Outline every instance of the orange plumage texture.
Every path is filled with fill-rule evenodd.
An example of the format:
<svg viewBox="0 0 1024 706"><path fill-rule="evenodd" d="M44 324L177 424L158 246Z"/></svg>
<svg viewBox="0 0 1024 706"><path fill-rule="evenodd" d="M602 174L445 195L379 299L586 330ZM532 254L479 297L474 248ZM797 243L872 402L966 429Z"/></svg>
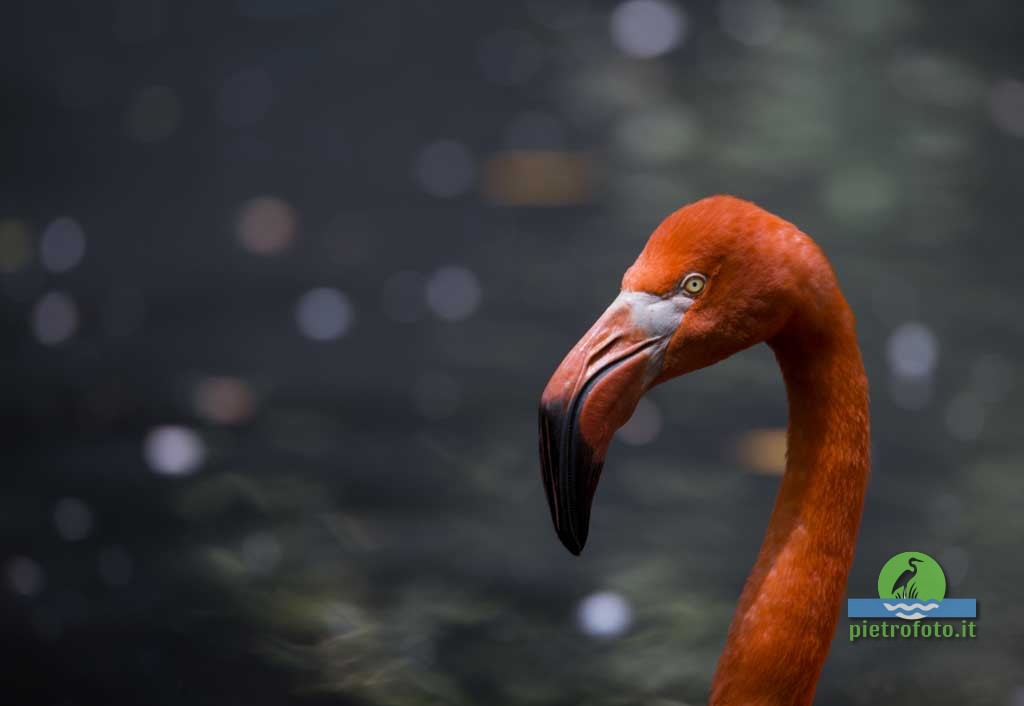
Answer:
<svg viewBox="0 0 1024 706"><path fill-rule="evenodd" d="M686 206L664 220L623 278L621 296L560 365L541 400L542 467L556 527L566 546L578 554L585 541L589 510L611 432L626 420L640 396L656 384L712 364L757 343L767 343L774 352L786 384L789 412L786 468L759 555L742 592L711 687L710 702L716 706L786 706L811 704L835 628L853 556L870 465L868 387L855 332L854 319L827 258L814 242L793 225L745 200L717 195ZM645 309L680 300L683 313L675 330L665 334L651 325ZM706 287L691 299L680 297L680 284L690 272L706 276Z"/></svg>

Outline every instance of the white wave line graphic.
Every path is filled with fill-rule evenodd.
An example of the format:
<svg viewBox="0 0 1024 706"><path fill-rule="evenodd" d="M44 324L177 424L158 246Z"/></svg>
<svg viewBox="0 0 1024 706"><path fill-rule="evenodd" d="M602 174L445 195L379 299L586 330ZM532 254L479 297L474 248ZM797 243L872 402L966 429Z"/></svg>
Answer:
<svg viewBox="0 0 1024 706"><path fill-rule="evenodd" d="M929 611L940 606L938 602L931 602L927 604L915 603L909 605L902 603L891 604L883 601L885 608L891 612L898 609L907 611L914 610L918 610ZM907 616L899 616L903 618Z"/></svg>
<svg viewBox="0 0 1024 706"><path fill-rule="evenodd" d="M926 617L925 613L916 612L908 615L901 612L896 612L895 616L903 619L914 620L920 619Z"/></svg>

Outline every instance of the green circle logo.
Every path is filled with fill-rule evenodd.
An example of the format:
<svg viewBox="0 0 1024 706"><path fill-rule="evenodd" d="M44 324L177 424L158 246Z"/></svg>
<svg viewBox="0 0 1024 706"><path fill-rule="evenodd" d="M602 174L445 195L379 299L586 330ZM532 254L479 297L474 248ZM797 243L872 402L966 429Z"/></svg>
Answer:
<svg viewBox="0 0 1024 706"><path fill-rule="evenodd" d="M940 601L945 597L946 583L943 571L933 558L921 552L904 552L894 556L883 566L878 579L878 591L880 599L933 600Z"/></svg>

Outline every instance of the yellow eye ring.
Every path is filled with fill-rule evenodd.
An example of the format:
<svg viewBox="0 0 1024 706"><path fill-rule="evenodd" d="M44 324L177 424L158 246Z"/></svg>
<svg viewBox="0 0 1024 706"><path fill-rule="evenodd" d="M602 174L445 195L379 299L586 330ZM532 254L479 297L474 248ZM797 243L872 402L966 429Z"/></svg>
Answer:
<svg viewBox="0 0 1024 706"><path fill-rule="evenodd" d="M684 292L690 295L695 295L700 293L704 288L706 284L706 278L704 275L697 273L692 273L685 277L681 285Z"/></svg>

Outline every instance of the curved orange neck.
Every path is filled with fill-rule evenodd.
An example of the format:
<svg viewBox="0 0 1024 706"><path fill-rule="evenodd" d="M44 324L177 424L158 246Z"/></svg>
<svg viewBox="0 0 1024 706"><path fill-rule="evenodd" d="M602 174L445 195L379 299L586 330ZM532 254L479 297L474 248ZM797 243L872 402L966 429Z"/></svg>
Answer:
<svg viewBox="0 0 1024 706"><path fill-rule="evenodd" d="M823 326L804 321L793 324L770 342L782 371L789 401L788 462L760 553L744 588L712 684L710 703L714 706L803 706L812 703L817 681L832 640L854 554L869 469L869 430L868 389L851 315L839 292Z"/></svg>

